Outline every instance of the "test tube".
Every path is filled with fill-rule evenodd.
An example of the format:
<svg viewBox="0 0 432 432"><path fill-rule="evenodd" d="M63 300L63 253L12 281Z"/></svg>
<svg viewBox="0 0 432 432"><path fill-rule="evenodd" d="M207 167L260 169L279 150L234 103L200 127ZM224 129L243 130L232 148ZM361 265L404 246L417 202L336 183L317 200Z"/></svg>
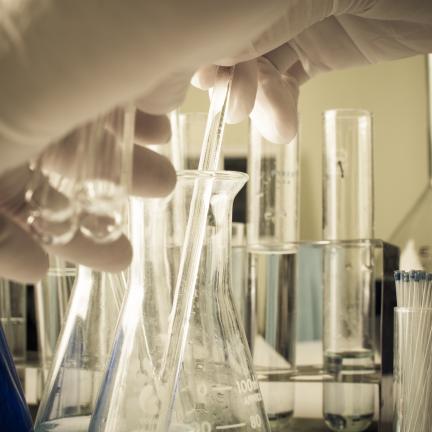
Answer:
<svg viewBox="0 0 432 432"><path fill-rule="evenodd" d="M34 292L38 342L39 359L42 368L43 378L45 381L52 362L59 334L65 320L68 305L71 292L76 276L76 267L53 255L49 257L49 268L47 273L42 280L35 285Z"/></svg>
<svg viewBox="0 0 432 432"><path fill-rule="evenodd" d="M324 246L323 265L324 292L323 297L324 316L323 331L324 365L327 372L334 378L334 382L323 384L323 410L326 423L333 431L362 431L368 428L374 416L374 386L367 383L367 378L374 370L374 269L372 240L373 236L373 170L372 161L371 114L365 110L338 109L326 111L324 117L323 186L323 238L331 242Z"/></svg>
<svg viewBox="0 0 432 432"><path fill-rule="evenodd" d="M86 236L99 243L104 243L114 241L122 234L126 211L129 180L127 175L131 173L134 123L135 119L133 107L119 107L99 118L82 129L83 138L82 142L85 147L81 154L85 156L82 161L77 196L80 207L80 231Z"/></svg>
<svg viewBox="0 0 432 432"><path fill-rule="evenodd" d="M155 152L167 158L171 163L176 171L185 170L187 166L185 152L183 146L183 142L181 138L180 115L177 109L168 114L171 130L171 138L169 142L163 145L157 144L147 144L146 147Z"/></svg>
<svg viewBox="0 0 432 432"><path fill-rule="evenodd" d="M27 304L26 300L27 294L27 289L26 285L10 281L4 279L0 279L0 323L4 330L8 344L14 360L18 362L23 362L26 358L26 350L27 334L26 330L27 316Z"/></svg>
<svg viewBox="0 0 432 432"><path fill-rule="evenodd" d="M249 279L248 293L250 300L251 318L247 332L255 336L251 338L253 358L266 408L272 428L283 427L292 415L294 408L294 384L290 382L288 377L295 367L296 311L295 304L298 228L299 156L297 136L290 142L281 145L267 141L252 124L248 157L248 172L250 177L248 188L247 228Z"/></svg>
<svg viewBox="0 0 432 432"><path fill-rule="evenodd" d="M202 112L187 112L179 114L179 128L180 146L183 152L184 164L184 169L197 169L199 163L202 146L202 141L205 134L208 113ZM223 149L221 149L221 154L218 163L217 169L223 169L224 162Z"/></svg>
<svg viewBox="0 0 432 432"><path fill-rule="evenodd" d="M233 222L232 227L231 245L232 265L231 273L232 283L232 291L236 308L241 322L246 331L247 325L249 321L248 311L247 278L247 254L246 231L245 223ZM247 339L250 340L250 335L246 332Z"/></svg>

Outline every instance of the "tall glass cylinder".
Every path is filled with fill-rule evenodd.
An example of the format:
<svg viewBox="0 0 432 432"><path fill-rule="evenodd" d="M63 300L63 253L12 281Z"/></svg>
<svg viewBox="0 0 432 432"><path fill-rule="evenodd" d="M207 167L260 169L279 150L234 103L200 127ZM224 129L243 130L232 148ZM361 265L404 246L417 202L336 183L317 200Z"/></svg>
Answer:
<svg viewBox="0 0 432 432"><path fill-rule="evenodd" d="M374 262L373 245L370 241L373 236L373 172L371 126L371 116L366 110L327 110L324 115L323 192L323 238L331 242L324 247L323 264L324 294L323 298L324 316L323 330L324 364L326 369L334 378L335 382L324 384L323 409L326 423L334 431L362 431L368 428L374 416L374 387L370 384L363 384L361 376L367 377L374 369ZM349 383L351 378L356 375L356 384Z"/></svg>
<svg viewBox="0 0 432 432"><path fill-rule="evenodd" d="M26 329L27 319L27 289L26 285L2 279L0 281L0 322L4 330L9 347L13 357L14 361L24 361L26 357L26 353L27 333Z"/></svg>
<svg viewBox="0 0 432 432"><path fill-rule="evenodd" d="M232 228L231 249L232 253L231 270L231 276L233 291L234 302L238 312L241 324L245 327L248 320L247 307L246 308L247 290L247 257L246 230L245 224L236 222L238 223L232 223ZM249 340L249 336L246 332L246 335Z"/></svg>
<svg viewBox="0 0 432 432"><path fill-rule="evenodd" d="M183 153L184 169L197 169L198 167L207 121L207 113L203 112L188 112L179 114L179 143ZM223 154L221 154L220 161L217 169L223 169Z"/></svg>
<svg viewBox="0 0 432 432"><path fill-rule="evenodd" d="M324 112L324 142L323 165L323 237L327 240L338 240L369 239L374 237L373 176L372 131L372 119L370 113L364 110L344 109L337 109Z"/></svg>
<svg viewBox="0 0 432 432"><path fill-rule="evenodd" d="M298 224L299 157L297 137L284 145L268 142L252 124L248 160L248 171L250 178L248 189L247 231L248 243L249 283L248 294L250 301L251 316L246 333L251 335L250 340L254 363L258 375L267 412L273 428L282 427L291 416L294 409L294 384L288 382L288 375L295 366L296 318L295 297L297 274L296 270L297 258Z"/></svg>
<svg viewBox="0 0 432 432"><path fill-rule="evenodd" d="M70 296L76 275L76 267L54 256L49 256L49 268L47 274L40 282L35 285L34 292L37 327L39 358L43 373L43 379L45 380L52 362L59 334L66 317L66 313Z"/></svg>

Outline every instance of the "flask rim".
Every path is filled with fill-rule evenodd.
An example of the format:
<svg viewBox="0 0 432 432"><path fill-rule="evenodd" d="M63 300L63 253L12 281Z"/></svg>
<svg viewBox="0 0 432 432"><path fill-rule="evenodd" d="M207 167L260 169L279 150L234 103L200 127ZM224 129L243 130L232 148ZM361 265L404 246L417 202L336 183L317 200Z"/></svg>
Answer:
<svg viewBox="0 0 432 432"><path fill-rule="evenodd" d="M217 171L190 170L182 170L177 172L177 178L180 179L191 179L191 180L199 178L213 178L216 180L231 180L242 181L246 182L249 178L248 174L242 172L221 170Z"/></svg>
<svg viewBox="0 0 432 432"><path fill-rule="evenodd" d="M364 118L364 117L372 119L373 116L371 112L368 110L360 108L336 108L334 109L325 110L322 115L325 120L340 119L347 119Z"/></svg>

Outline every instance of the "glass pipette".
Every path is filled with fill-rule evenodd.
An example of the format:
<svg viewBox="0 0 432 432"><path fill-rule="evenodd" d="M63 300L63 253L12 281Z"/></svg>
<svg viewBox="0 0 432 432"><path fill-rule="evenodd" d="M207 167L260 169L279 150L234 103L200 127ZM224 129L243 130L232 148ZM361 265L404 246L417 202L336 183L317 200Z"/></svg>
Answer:
<svg viewBox="0 0 432 432"><path fill-rule="evenodd" d="M172 310L171 314L167 349L161 370L161 381L165 388L165 396L162 402L160 420L158 431L168 431L170 425L177 387L180 369L183 359L189 327L190 318L203 243L213 183L213 178L204 177L197 179L194 186L187 227L184 239ZM215 171L218 165L225 122L225 117L228 106L234 67L219 67L211 100L199 165L199 171Z"/></svg>

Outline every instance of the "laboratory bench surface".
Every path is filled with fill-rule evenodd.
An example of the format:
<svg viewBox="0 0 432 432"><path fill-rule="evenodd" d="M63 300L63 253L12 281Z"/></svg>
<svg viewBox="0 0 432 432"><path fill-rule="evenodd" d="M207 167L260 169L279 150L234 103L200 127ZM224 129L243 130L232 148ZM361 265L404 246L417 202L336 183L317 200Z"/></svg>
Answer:
<svg viewBox="0 0 432 432"><path fill-rule="evenodd" d="M283 428L277 429L272 429L272 432L328 432L330 431L325 425L322 419L307 419L297 418L291 420L289 425ZM378 429L376 423L373 423L367 430L366 432L378 432ZM32 413L34 419L36 415L37 407L35 406L31 406L30 409Z"/></svg>
<svg viewBox="0 0 432 432"><path fill-rule="evenodd" d="M273 432L327 432L331 431L325 426L323 419L313 419L297 418L293 418L290 422L286 427L272 431ZM367 432L378 432L377 424L373 423L367 430Z"/></svg>
<svg viewBox="0 0 432 432"><path fill-rule="evenodd" d="M32 360L28 361L24 364L17 364L18 373L22 382L28 404L33 418L35 418L37 410L37 406L40 400L42 384L42 373L37 361L33 356ZM308 418L294 417L286 425L276 428L272 428L272 432L329 432L329 430L322 419L316 418ZM366 432L378 432L377 424L374 422L367 430ZM302 400L302 403L308 403L308 405L313 405L312 401L310 398L311 392L306 392L309 396L308 401ZM317 400L316 401L318 413L320 410L321 402ZM321 394L321 391L312 392L312 393Z"/></svg>

